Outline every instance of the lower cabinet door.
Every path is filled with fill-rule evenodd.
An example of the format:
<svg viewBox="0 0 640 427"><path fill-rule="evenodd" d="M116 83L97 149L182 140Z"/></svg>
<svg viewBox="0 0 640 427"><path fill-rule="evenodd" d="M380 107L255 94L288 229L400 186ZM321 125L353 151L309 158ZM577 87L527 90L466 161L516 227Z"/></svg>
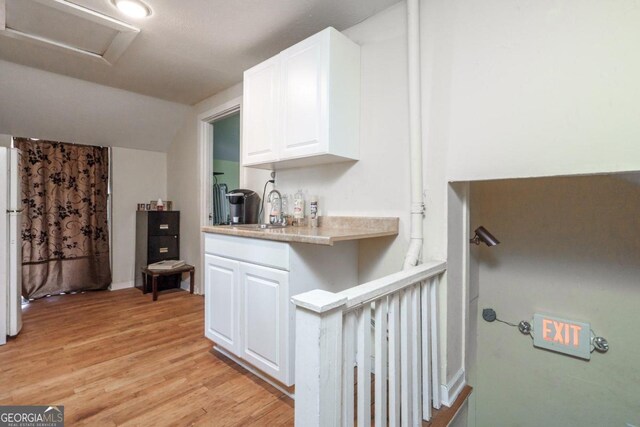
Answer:
<svg viewBox="0 0 640 427"><path fill-rule="evenodd" d="M293 384L292 366L293 362L290 358L290 344L289 321L290 308L289 295L289 272L252 264L240 263L241 284L243 303L242 317L241 324L243 329L242 352L241 357L265 373L288 386Z"/></svg>
<svg viewBox="0 0 640 427"><path fill-rule="evenodd" d="M205 304L205 336L221 347L237 355L241 353L239 326L240 316L239 310L240 302L240 262L232 260L205 254L204 260Z"/></svg>

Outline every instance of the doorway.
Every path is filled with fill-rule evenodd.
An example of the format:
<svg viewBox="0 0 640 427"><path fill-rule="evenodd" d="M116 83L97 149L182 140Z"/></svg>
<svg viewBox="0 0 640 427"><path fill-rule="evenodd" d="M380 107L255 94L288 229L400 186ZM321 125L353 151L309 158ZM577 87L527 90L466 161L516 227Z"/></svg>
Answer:
<svg viewBox="0 0 640 427"><path fill-rule="evenodd" d="M239 187L240 165L240 113L236 112L213 122L213 169L214 173L219 173L218 178L218 183L226 183L230 189L235 189Z"/></svg>
<svg viewBox="0 0 640 427"><path fill-rule="evenodd" d="M242 119L241 106L242 98L238 97L203 113L198 116L198 127L201 165L200 206L200 225L214 225L213 209L214 205L213 190L216 181L227 184L227 188L236 185L232 189L237 188L243 185L244 178L240 172L241 133L240 126ZM214 172L221 172L225 174L214 176ZM216 144L221 146L216 150ZM231 154L237 150L237 154ZM224 141L234 141L233 143ZM217 166L220 170L215 170Z"/></svg>
<svg viewBox="0 0 640 427"><path fill-rule="evenodd" d="M212 122L212 169L213 181L211 194L212 200L210 217L212 225L229 224L229 205L225 194L240 187L240 113L238 111L227 115Z"/></svg>

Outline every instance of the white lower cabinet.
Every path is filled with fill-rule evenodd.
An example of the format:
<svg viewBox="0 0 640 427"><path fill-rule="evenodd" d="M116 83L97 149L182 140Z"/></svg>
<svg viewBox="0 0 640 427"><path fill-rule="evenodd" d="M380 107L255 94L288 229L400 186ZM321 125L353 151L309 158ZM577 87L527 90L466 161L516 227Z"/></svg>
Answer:
<svg viewBox="0 0 640 427"><path fill-rule="evenodd" d="M238 326L239 322L240 263L237 261L206 254L204 258L205 263L204 278L206 296L215 296L215 298L205 297L205 336L216 343L221 347L231 352L236 353L240 351L239 334Z"/></svg>
<svg viewBox="0 0 640 427"><path fill-rule="evenodd" d="M291 382L287 369L289 362L287 334L289 326L289 288L288 284L289 272L245 263L241 263L240 274L240 284L243 301L242 319L243 337L241 357L264 372L286 384Z"/></svg>
<svg viewBox="0 0 640 427"><path fill-rule="evenodd" d="M294 307L290 300L293 295L320 288L336 292L357 284L357 242L344 242L332 247L303 244L292 244L273 241L205 233L204 275L205 291L205 336L218 346L282 384L289 386L294 384L294 368L295 330Z"/></svg>

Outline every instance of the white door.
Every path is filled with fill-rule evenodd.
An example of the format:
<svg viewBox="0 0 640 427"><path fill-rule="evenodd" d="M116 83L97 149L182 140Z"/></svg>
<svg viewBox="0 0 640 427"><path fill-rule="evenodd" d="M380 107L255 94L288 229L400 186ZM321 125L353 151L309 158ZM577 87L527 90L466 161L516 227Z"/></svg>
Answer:
<svg viewBox="0 0 640 427"><path fill-rule="evenodd" d="M290 303L289 301L288 272L271 268L259 266L251 264L241 263L241 283L244 305L242 315L243 334L242 351L241 357L262 371L286 385L292 385L293 379L290 373L289 347L290 343L289 324Z"/></svg>
<svg viewBox="0 0 640 427"><path fill-rule="evenodd" d="M237 355L240 350L239 335L239 302L239 283L240 275L239 262L211 255L205 254L204 278L205 288L205 336L221 347Z"/></svg>
<svg viewBox="0 0 640 427"><path fill-rule="evenodd" d="M283 145L280 155L281 159L304 157L311 155L327 152L326 124L328 120L327 116L328 72L329 53L328 48L328 32L322 32L282 52L282 105Z"/></svg>
<svg viewBox="0 0 640 427"><path fill-rule="evenodd" d="M279 56L276 56L244 72L243 92L243 116L242 135L243 165L257 164L278 160L277 142L279 137L279 109L278 104L280 71Z"/></svg>

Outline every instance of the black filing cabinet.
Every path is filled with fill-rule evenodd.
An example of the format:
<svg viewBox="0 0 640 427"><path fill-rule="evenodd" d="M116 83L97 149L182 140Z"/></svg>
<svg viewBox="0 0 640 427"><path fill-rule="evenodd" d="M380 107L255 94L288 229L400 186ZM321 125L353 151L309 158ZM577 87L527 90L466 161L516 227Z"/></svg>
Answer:
<svg viewBox="0 0 640 427"><path fill-rule="evenodd" d="M164 260L179 259L180 225L180 211L136 211L136 249L135 272L135 286L142 289L142 281L141 268L153 263ZM180 286L180 274L173 276L162 277L162 282L158 284L160 289Z"/></svg>

